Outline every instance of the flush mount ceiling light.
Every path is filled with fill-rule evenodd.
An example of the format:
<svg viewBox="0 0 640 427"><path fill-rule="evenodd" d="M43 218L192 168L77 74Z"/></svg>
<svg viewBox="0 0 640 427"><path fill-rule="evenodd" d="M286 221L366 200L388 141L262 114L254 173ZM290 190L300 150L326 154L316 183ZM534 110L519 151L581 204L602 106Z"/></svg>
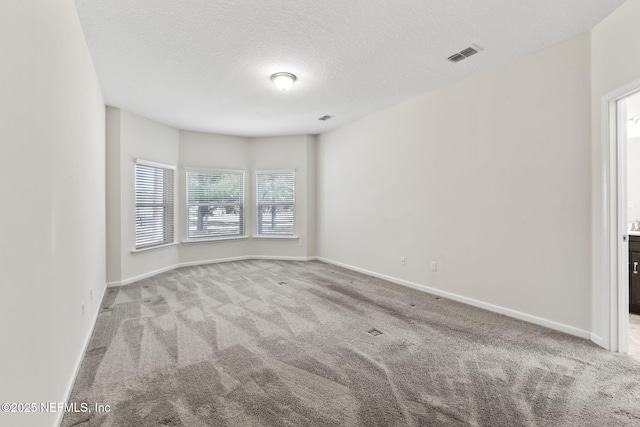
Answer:
<svg viewBox="0 0 640 427"><path fill-rule="evenodd" d="M280 72L272 75L271 79L276 87L280 90L285 91L289 90L293 85L296 80L296 76L290 73L284 72Z"/></svg>

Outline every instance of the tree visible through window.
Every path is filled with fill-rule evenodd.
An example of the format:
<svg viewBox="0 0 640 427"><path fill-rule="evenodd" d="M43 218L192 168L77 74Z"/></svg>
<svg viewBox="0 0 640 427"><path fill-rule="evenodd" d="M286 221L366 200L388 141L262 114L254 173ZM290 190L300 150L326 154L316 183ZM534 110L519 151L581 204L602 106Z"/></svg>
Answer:
<svg viewBox="0 0 640 427"><path fill-rule="evenodd" d="M188 239L230 237L244 235L244 215L243 208L244 190L243 179L245 174L241 171L222 171L188 170L186 174L187 182L187 235Z"/></svg>
<svg viewBox="0 0 640 427"><path fill-rule="evenodd" d="M295 213L295 171L257 171L256 176L257 208L257 234L260 236L293 236L295 229L294 225Z"/></svg>

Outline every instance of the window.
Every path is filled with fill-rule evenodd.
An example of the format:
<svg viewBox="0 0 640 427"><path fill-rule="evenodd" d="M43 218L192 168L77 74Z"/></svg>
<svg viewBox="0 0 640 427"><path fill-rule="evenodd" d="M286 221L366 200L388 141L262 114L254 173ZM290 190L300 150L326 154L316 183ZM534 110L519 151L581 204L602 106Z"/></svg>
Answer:
<svg viewBox="0 0 640 427"><path fill-rule="evenodd" d="M187 190L187 238L191 239L232 237L244 235L244 213L243 209L244 191L244 171L237 171L186 170Z"/></svg>
<svg viewBox="0 0 640 427"><path fill-rule="evenodd" d="M136 249L146 248L174 242L174 166L157 164L138 160L135 166L135 214L136 218L135 239L135 245Z"/></svg>
<svg viewBox="0 0 640 427"><path fill-rule="evenodd" d="M294 236L295 188L295 171L291 170L289 171L257 171L256 176L257 210L257 236Z"/></svg>

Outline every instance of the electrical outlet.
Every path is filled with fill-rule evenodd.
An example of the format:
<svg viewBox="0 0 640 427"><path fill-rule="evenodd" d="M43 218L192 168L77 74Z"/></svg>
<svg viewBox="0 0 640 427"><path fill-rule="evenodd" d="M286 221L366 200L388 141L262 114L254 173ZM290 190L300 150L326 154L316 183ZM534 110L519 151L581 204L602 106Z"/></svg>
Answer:
<svg viewBox="0 0 640 427"><path fill-rule="evenodd" d="M437 263L438 262L432 261L431 264L431 271L436 272L438 268Z"/></svg>
<svg viewBox="0 0 640 427"><path fill-rule="evenodd" d="M402 266L406 266L406 258L404 257L400 257L400 265Z"/></svg>

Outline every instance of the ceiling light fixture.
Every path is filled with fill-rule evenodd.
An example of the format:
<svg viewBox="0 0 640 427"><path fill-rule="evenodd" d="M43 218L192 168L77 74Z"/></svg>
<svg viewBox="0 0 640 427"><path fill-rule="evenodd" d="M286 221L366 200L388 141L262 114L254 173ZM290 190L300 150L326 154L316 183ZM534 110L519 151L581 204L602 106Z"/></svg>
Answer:
<svg viewBox="0 0 640 427"><path fill-rule="evenodd" d="M290 89L293 85L296 80L296 76L290 73L284 72L280 72L272 75L271 79L277 88L282 91L286 91Z"/></svg>

